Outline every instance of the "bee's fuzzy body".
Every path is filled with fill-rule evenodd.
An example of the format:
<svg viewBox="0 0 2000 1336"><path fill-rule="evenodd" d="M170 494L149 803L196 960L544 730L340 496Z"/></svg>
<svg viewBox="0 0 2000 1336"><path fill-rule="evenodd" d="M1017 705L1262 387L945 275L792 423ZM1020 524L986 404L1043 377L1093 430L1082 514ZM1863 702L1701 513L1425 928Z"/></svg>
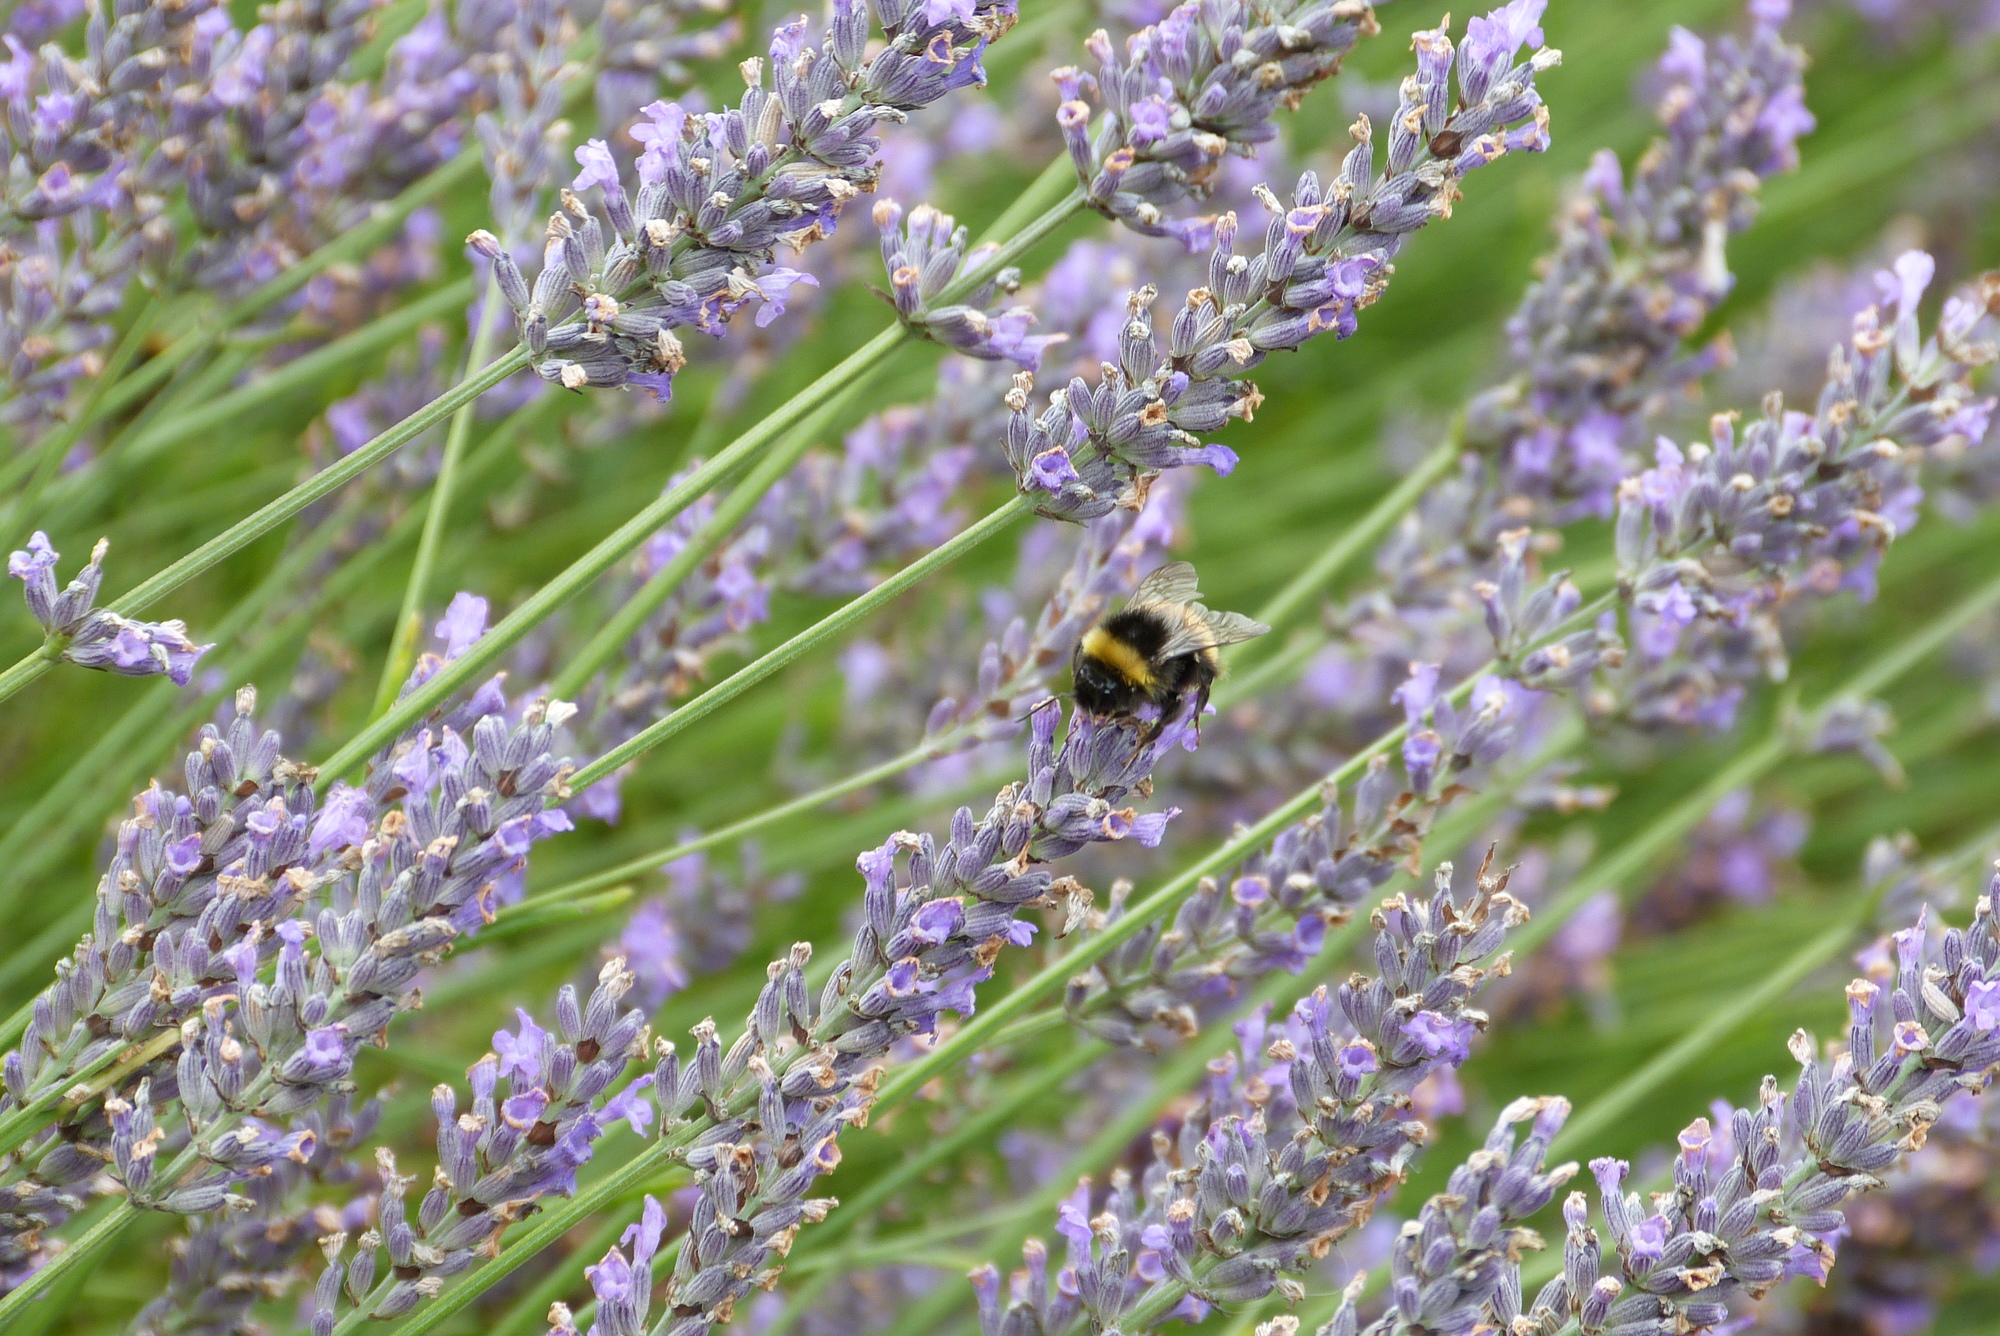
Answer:
<svg viewBox="0 0 2000 1336"><path fill-rule="evenodd" d="M1084 635L1072 659L1074 690L1079 706L1099 716L1130 716L1149 701L1166 717L1188 692L1196 694L1195 713L1199 715L1220 672L1220 656L1213 645L1164 658L1159 653L1181 627L1175 617L1187 615L1184 609L1156 606L1126 609L1105 619Z"/></svg>
<svg viewBox="0 0 2000 1336"><path fill-rule="evenodd" d="M1141 581L1125 607L1092 626L1079 641L1072 657L1073 690L1080 709L1099 718L1132 719L1148 702L1158 709L1147 735L1156 737L1192 696L1191 718L1198 723L1222 667L1219 649L1265 633L1268 628L1240 614L1214 612L1200 604L1194 569L1183 561L1160 566Z"/></svg>

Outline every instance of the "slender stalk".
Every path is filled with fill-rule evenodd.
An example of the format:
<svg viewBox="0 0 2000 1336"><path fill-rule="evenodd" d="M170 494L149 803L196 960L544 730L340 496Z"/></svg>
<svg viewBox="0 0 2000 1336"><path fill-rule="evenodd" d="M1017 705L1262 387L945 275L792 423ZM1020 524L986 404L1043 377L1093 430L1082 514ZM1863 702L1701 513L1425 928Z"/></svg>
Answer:
<svg viewBox="0 0 2000 1336"><path fill-rule="evenodd" d="M46 1126L45 1115L66 1104L70 1114L123 1079L180 1046L179 1029L171 1029L157 1035L143 1045L112 1050L90 1065L75 1073L69 1086L49 1091L35 1101L17 1108L0 1119L0 1156L9 1155Z"/></svg>
<svg viewBox="0 0 2000 1336"><path fill-rule="evenodd" d="M549 926L608 914L629 904L635 894L628 884L565 902L542 901L531 905L525 902L496 910L493 923L480 931L475 940L481 946Z"/></svg>
<svg viewBox="0 0 2000 1336"><path fill-rule="evenodd" d="M693 572L701 562L733 533L771 488L786 475L826 428L854 401L880 370L880 364L812 413L772 449L734 488L693 536L619 608L558 675L549 690L554 697L568 699L579 693L600 670L619 655L626 643Z"/></svg>
<svg viewBox="0 0 2000 1336"><path fill-rule="evenodd" d="M1260 609L1256 617L1277 632L1294 621L1339 573L1355 560L1373 550L1390 528L1420 499L1425 491L1456 464L1462 451L1463 423L1456 421L1445 439L1356 523L1346 529Z"/></svg>
<svg viewBox="0 0 2000 1336"><path fill-rule="evenodd" d="M1563 892L1537 908L1534 917L1510 936L1509 946L1522 959L1561 929L1583 904L1603 891L1625 889L1661 855L1697 827L1731 793L1756 782L1795 750L1791 740L1780 728L1734 756L1699 787L1666 810L1635 836L1621 841L1615 851L1573 879Z"/></svg>
<svg viewBox="0 0 2000 1336"><path fill-rule="evenodd" d="M473 282L469 276L442 286L418 300L290 362L221 397L159 421L130 441L121 452L120 465L136 464L202 434L239 420L246 414L325 383L333 373L400 342L430 320L440 318L462 308L473 295Z"/></svg>
<svg viewBox="0 0 2000 1336"><path fill-rule="evenodd" d="M425 519L371 713L378 715L393 704L398 690L413 664L424 618L424 604L435 561L449 517L461 461L474 424L478 400L469 400L458 408L451 420L438 470L425 507ZM466 376L474 373L489 361L498 323L494 314L501 301L497 281L489 277L478 308L478 316L466 357Z"/></svg>
<svg viewBox="0 0 2000 1336"><path fill-rule="evenodd" d="M1016 496L921 558L738 671L677 710L579 770L571 782L580 789L607 776L627 762L648 751L808 653L822 643L837 636L927 577L1029 513L1029 502Z"/></svg>
<svg viewBox="0 0 2000 1336"><path fill-rule="evenodd" d="M659 850L636 856L612 867L537 893L524 902L563 899L609 886L656 871L661 865L695 853L733 842L902 773L937 754L934 748L920 746L882 763L712 831L683 840Z"/></svg>
<svg viewBox="0 0 2000 1336"><path fill-rule="evenodd" d="M837 386L893 353L904 340L900 325L885 330L732 443L614 531L529 598L456 659L350 740L320 767L322 783L342 775L488 668L542 621L599 578L673 516L695 502L719 480L764 449L833 394Z"/></svg>
<svg viewBox="0 0 2000 1336"><path fill-rule="evenodd" d="M476 377L466 381L299 486L272 501L109 604L110 611L133 616L361 474L445 418L461 404L477 398L526 363L526 354L518 349L498 359ZM0 701L5 699L53 667L63 647L51 640L0 674Z"/></svg>
<svg viewBox="0 0 2000 1336"><path fill-rule="evenodd" d="M17 538L25 538L46 487L56 475L66 455L92 421L111 384L115 383L130 365L160 314L163 299L155 295L149 296L103 369L97 376L71 419L51 429L45 439L23 458L24 463L32 461L33 473L25 489L9 505L5 521L0 523L0 530L12 530Z"/></svg>

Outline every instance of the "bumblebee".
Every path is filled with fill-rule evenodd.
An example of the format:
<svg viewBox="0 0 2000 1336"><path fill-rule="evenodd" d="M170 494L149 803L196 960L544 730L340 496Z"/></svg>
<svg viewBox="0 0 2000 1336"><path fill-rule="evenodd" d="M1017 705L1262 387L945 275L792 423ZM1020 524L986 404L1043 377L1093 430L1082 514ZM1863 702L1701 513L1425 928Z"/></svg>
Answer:
<svg viewBox="0 0 2000 1336"><path fill-rule="evenodd" d="M1266 634L1269 628L1239 614L1213 611L1201 605L1196 573L1190 563L1176 562L1156 568L1139 585L1123 609L1099 621L1079 641L1072 659L1073 687L1078 706L1096 716L1130 719L1148 701L1158 707L1159 717L1149 730L1156 736L1184 699L1193 696L1193 717L1198 721L1221 670L1219 648Z"/></svg>

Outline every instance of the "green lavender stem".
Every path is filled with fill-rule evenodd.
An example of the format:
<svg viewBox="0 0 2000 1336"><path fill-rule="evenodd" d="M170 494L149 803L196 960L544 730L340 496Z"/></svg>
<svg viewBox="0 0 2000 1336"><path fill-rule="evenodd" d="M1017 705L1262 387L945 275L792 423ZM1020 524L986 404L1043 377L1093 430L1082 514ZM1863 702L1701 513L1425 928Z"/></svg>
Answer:
<svg viewBox="0 0 2000 1336"><path fill-rule="evenodd" d="M134 615L275 528L378 463L446 417L462 403L470 402L526 364L525 352L517 349L331 466L277 498L109 604L110 610L126 616ZM62 646L53 639L0 674L0 701L5 699L50 669L58 659Z"/></svg>
<svg viewBox="0 0 2000 1336"><path fill-rule="evenodd" d="M783 478L834 420L850 406L875 376L871 372L813 412L751 469L695 533L600 628L556 678L550 690L556 698L571 699L618 654L642 625L680 586L709 554L724 543L770 489Z"/></svg>
<svg viewBox="0 0 2000 1336"><path fill-rule="evenodd" d="M0 530L14 530L11 541L23 540L34 520L43 492L56 475L66 455L94 418L109 389L131 364L160 314L161 298L149 297L77 408L74 417L51 430L35 449L22 457L22 462L32 464L33 473L25 489L9 506Z"/></svg>
<svg viewBox="0 0 2000 1336"><path fill-rule="evenodd" d="M728 703L750 688L798 660L826 641L837 637L925 578L1029 514L1029 504L1024 498L1016 497L823 619L752 662L686 704L579 770L571 782L580 789L598 781Z"/></svg>
<svg viewBox="0 0 2000 1336"><path fill-rule="evenodd" d="M475 420L477 399L461 404L451 419L437 474L424 508L425 519L376 695L373 713L379 714L394 703L396 693L413 663L424 617L424 604L445 527L448 523L461 463ZM489 278L478 309L478 321L467 352L466 371L468 376L488 363L499 323L495 312L500 303L497 281Z"/></svg>
<svg viewBox="0 0 2000 1336"><path fill-rule="evenodd" d="M1457 464L1462 448L1462 424L1456 422L1445 440L1437 446L1360 520L1346 529L1274 596L1258 613L1256 618L1278 632L1293 623L1341 572L1357 559L1374 550L1388 530L1419 501L1426 490Z"/></svg>

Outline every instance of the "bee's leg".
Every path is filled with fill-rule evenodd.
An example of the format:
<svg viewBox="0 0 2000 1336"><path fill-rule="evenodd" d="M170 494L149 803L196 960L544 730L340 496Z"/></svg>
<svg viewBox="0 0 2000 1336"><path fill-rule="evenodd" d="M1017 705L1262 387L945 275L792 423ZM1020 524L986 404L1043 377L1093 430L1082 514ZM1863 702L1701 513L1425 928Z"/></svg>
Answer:
<svg viewBox="0 0 2000 1336"><path fill-rule="evenodd" d="M1151 746L1163 732L1169 717L1162 713L1150 723L1145 725L1141 731L1137 746L1142 750Z"/></svg>
<svg viewBox="0 0 2000 1336"><path fill-rule="evenodd" d="M1209 702L1211 683L1204 682L1196 689L1191 721L1198 746L1201 738L1201 724Z"/></svg>

